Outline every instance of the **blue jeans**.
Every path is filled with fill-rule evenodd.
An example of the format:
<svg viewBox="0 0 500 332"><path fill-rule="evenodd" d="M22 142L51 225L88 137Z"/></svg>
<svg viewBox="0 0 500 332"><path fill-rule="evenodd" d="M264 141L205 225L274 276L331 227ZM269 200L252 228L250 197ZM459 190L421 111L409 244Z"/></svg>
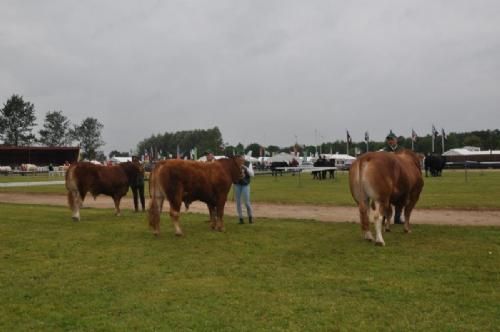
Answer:
<svg viewBox="0 0 500 332"><path fill-rule="evenodd" d="M243 196L244 201L247 211L248 216L252 218L253 214L252 208L250 202L250 185L243 185L235 184L234 187L235 197L236 201L236 205L239 218L241 219L243 218L241 204L241 197Z"/></svg>

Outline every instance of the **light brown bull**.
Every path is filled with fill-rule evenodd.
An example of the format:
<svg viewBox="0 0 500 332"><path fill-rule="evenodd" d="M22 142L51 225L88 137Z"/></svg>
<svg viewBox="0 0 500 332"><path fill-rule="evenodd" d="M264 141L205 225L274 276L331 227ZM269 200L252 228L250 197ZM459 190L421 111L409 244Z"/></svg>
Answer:
<svg viewBox="0 0 500 332"><path fill-rule="evenodd" d="M352 165L349 174L350 189L352 196L358 205L362 231L366 240L374 241L369 225L369 211L371 206L375 213L374 217L376 236L375 241L376 245L386 245L382 236L382 222L381 217L386 220L386 230L389 230L389 226L392 215L391 203L397 209L404 209L405 224L404 226L405 232L410 232L410 215L418 200L423 187L423 182L419 157L410 150L403 150L397 153L379 152L367 153L358 158Z"/></svg>

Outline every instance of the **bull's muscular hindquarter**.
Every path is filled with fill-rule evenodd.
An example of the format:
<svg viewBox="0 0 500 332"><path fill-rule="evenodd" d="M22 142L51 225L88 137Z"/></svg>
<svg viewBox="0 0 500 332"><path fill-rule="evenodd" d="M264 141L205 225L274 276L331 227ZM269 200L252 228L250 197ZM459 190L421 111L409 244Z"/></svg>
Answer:
<svg viewBox="0 0 500 332"><path fill-rule="evenodd" d="M370 209L373 210L376 235L375 240L376 245L386 245L381 232L384 221L386 231L390 230L389 225L392 214L392 204L398 209L403 209L405 218L405 232L410 232L410 219L411 213L418 199L423 186L423 182L420 167L420 160L416 154L411 151L404 150L398 153L376 152L364 154L352 164L349 175L350 188L352 196L358 205L362 231L365 239L373 241L373 237L370 230L369 221Z"/></svg>
<svg viewBox="0 0 500 332"><path fill-rule="evenodd" d="M184 202L187 208L192 201L200 200L207 204L210 214L210 225L213 230L224 231L224 209L228 193L233 183L238 181L241 173L240 169L243 163L243 159L235 157L208 163L202 163L194 161L178 160L170 160L158 163L150 177L150 187L151 201L148 214L149 223L155 234L159 234L159 227L161 208L164 199L168 200L170 207L169 214L174 227L175 234L179 236L183 234L179 221L181 206Z"/></svg>

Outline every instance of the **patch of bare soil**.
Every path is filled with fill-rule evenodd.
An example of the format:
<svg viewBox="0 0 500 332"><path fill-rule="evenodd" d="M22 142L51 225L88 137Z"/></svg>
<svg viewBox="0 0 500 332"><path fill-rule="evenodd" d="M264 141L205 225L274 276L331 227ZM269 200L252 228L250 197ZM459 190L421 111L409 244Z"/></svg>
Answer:
<svg viewBox="0 0 500 332"><path fill-rule="evenodd" d="M271 218L292 219L313 220L325 222L359 222L358 210L354 207L327 206L293 205L258 203L252 203L255 218ZM467 210L445 209L420 209L416 208L412 215L411 223L420 224L461 225L485 226L489 225L500 226L500 210ZM0 202L11 203L52 205L67 205L66 196L60 195L50 195L15 193L0 193ZM83 205L84 207L101 208L115 208L111 198L104 196L100 196L95 200L88 196ZM209 214L206 206L200 202L193 202L188 211L194 213ZM228 201L225 210L225 215L237 216L234 202ZM121 209L133 209L133 202L131 198L123 198L121 205Z"/></svg>

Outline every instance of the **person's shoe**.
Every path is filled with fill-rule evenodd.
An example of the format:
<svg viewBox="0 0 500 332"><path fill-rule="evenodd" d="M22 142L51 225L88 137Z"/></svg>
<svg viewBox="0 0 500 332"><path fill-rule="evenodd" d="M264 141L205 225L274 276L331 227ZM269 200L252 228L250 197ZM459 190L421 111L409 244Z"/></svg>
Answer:
<svg viewBox="0 0 500 332"><path fill-rule="evenodd" d="M403 222L400 218L398 218L394 220L394 224L404 224L404 220Z"/></svg>
<svg viewBox="0 0 500 332"><path fill-rule="evenodd" d="M250 215L249 217L249 224L252 224L253 223L253 219Z"/></svg>
<svg viewBox="0 0 500 332"><path fill-rule="evenodd" d="M244 222L243 218L240 218L239 220L239 224L244 224Z"/></svg>

